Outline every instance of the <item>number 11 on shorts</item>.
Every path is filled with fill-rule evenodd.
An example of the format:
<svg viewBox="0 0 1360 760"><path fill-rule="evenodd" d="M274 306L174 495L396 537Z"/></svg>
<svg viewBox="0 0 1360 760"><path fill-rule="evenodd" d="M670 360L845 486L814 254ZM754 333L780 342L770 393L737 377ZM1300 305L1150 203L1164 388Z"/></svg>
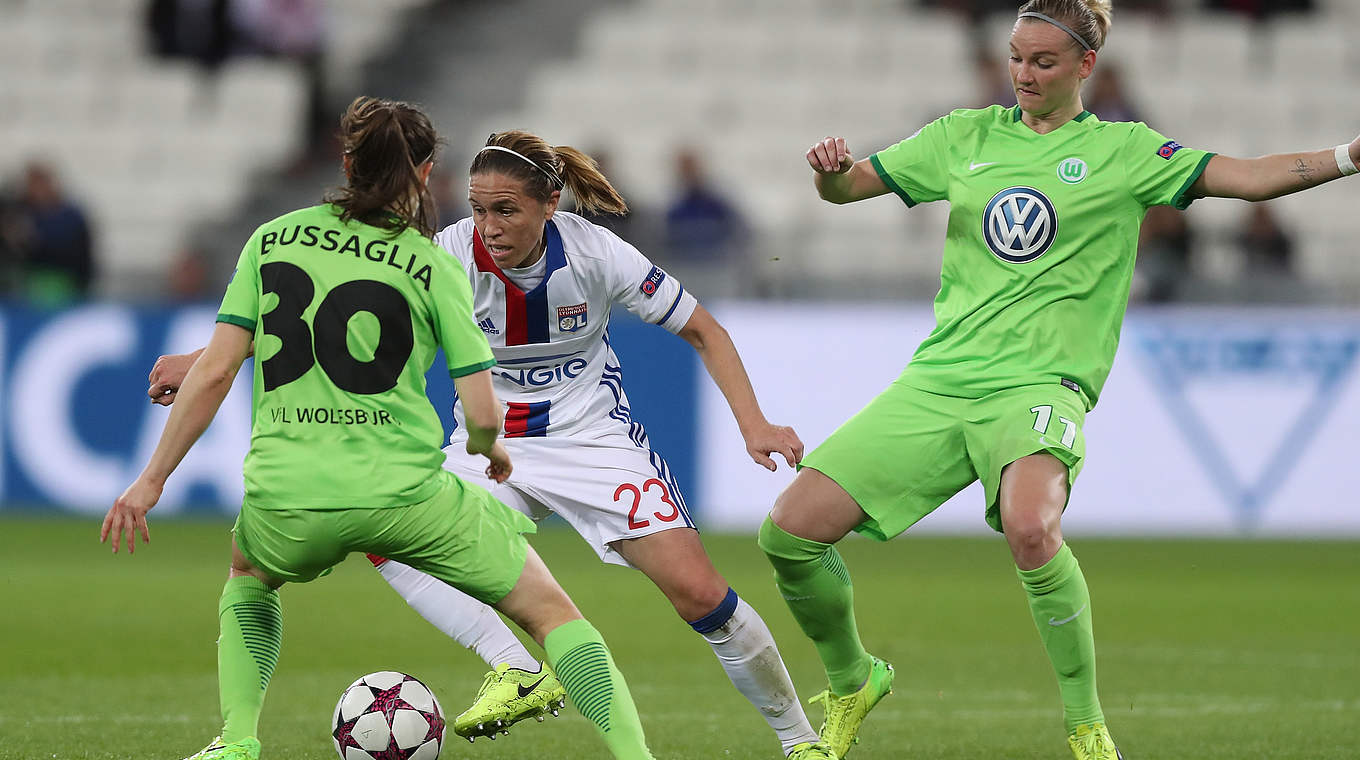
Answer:
<svg viewBox="0 0 1360 760"><path fill-rule="evenodd" d="M1030 408L1030 412L1036 415L1033 429L1042 435L1046 435L1052 417L1053 407L1049 405L1041 405ZM1060 441L1063 446L1070 449L1074 442L1077 434L1077 425L1072 421L1063 417L1058 417L1058 421L1064 426L1064 431Z"/></svg>

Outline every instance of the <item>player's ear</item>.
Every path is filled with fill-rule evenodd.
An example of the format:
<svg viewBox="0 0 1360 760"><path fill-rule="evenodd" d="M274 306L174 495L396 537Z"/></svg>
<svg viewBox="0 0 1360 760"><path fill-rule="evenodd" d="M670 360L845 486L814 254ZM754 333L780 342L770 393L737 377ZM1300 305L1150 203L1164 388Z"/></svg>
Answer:
<svg viewBox="0 0 1360 760"><path fill-rule="evenodd" d="M1090 77L1092 74L1096 63L1097 55L1095 51L1088 50L1083 52L1083 56L1078 71L1078 76L1084 80Z"/></svg>
<svg viewBox="0 0 1360 760"><path fill-rule="evenodd" d="M550 220L557 209L561 198L561 192L555 189L551 194L545 206L545 221Z"/></svg>

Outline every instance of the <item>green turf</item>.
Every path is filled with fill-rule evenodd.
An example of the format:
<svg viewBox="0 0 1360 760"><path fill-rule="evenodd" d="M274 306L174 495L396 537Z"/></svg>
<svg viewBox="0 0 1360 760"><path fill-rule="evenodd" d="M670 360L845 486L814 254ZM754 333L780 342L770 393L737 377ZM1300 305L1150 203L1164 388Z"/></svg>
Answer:
<svg viewBox="0 0 1360 760"><path fill-rule="evenodd" d="M1355 543L1128 541L1074 541L1093 592L1105 713L1128 759L1360 758L1360 546ZM227 525L153 520L153 543L130 558L96 545L97 520L0 519L5 615L0 638L0 759L181 758L203 746L218 730L215 676L216 603L225 574ZM850 539L841 548L854 577L865 644L898 666L897 691L871 715L852 759L1065 759L1057 691L1002 541L911 538L884 545ZM360 558L352 558L326 579L284 590L285 643L260 725L266 760L333 758L328 732L334 700L355 677L379 669L405 670L429 682L450 714L461 709L478 687L484 666L415 617ZM777 746L754 710L730 687L707 646L680 621L640 574L598 564L577 536L549 529L534 542L588 618L603 632L632 688L657 758L779 758ZM804 698L823 688L816 657L773 590L768 567L750 537L708 537L716 564L773 628ZM448 743L443 757L545 760L605 757L585 720L570 711L559 719L525 727L495 742Z"/></svg>

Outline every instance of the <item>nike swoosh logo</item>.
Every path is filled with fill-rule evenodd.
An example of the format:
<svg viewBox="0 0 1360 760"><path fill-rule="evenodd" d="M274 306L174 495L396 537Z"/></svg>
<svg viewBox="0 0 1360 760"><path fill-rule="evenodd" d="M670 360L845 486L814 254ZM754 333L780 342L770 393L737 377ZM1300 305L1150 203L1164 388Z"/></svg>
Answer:
<svg viewBox="0 0 1360 760"><path fill-rule="evenodd" d="M1088 604L1083 604L1081 608L1075 613L1069 617L1059 620L1052 618L1049 619L1048 624L1055 627L1061 626L1074 620L1081 615L1081 614L1086 608Z"/></svg>
<svg viewBox="0 0 1360 760"><path fill-rule="evenodd" d="M546 674L543 674L537 681L527 687L521 685L517 685L518 695L521 698L528 696L534 689L546 679Z"/></svg>
<svg viewBox="0 0 1360 760"><path fill-rule="evenodd" d="M995 165L1000 162L995 162L973 163L970 162L969 171L972 171L989 166Z"/></svg>

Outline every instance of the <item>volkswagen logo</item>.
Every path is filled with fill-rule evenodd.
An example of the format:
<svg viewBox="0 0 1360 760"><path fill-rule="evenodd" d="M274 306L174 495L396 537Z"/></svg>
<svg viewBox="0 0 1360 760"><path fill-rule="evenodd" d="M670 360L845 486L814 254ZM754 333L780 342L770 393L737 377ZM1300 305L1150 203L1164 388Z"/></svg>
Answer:
<svg viewBox="0 0 1360 760"><path fill-rule="evenodd" d="M1056 237L1058 220L1053 204L1043 193L1031 187L1014 187L1000 191L988 203L983 214L983 237L991 251L999 258L1009 263L1028 263L1042 256L1051 246Z"/></svg>

